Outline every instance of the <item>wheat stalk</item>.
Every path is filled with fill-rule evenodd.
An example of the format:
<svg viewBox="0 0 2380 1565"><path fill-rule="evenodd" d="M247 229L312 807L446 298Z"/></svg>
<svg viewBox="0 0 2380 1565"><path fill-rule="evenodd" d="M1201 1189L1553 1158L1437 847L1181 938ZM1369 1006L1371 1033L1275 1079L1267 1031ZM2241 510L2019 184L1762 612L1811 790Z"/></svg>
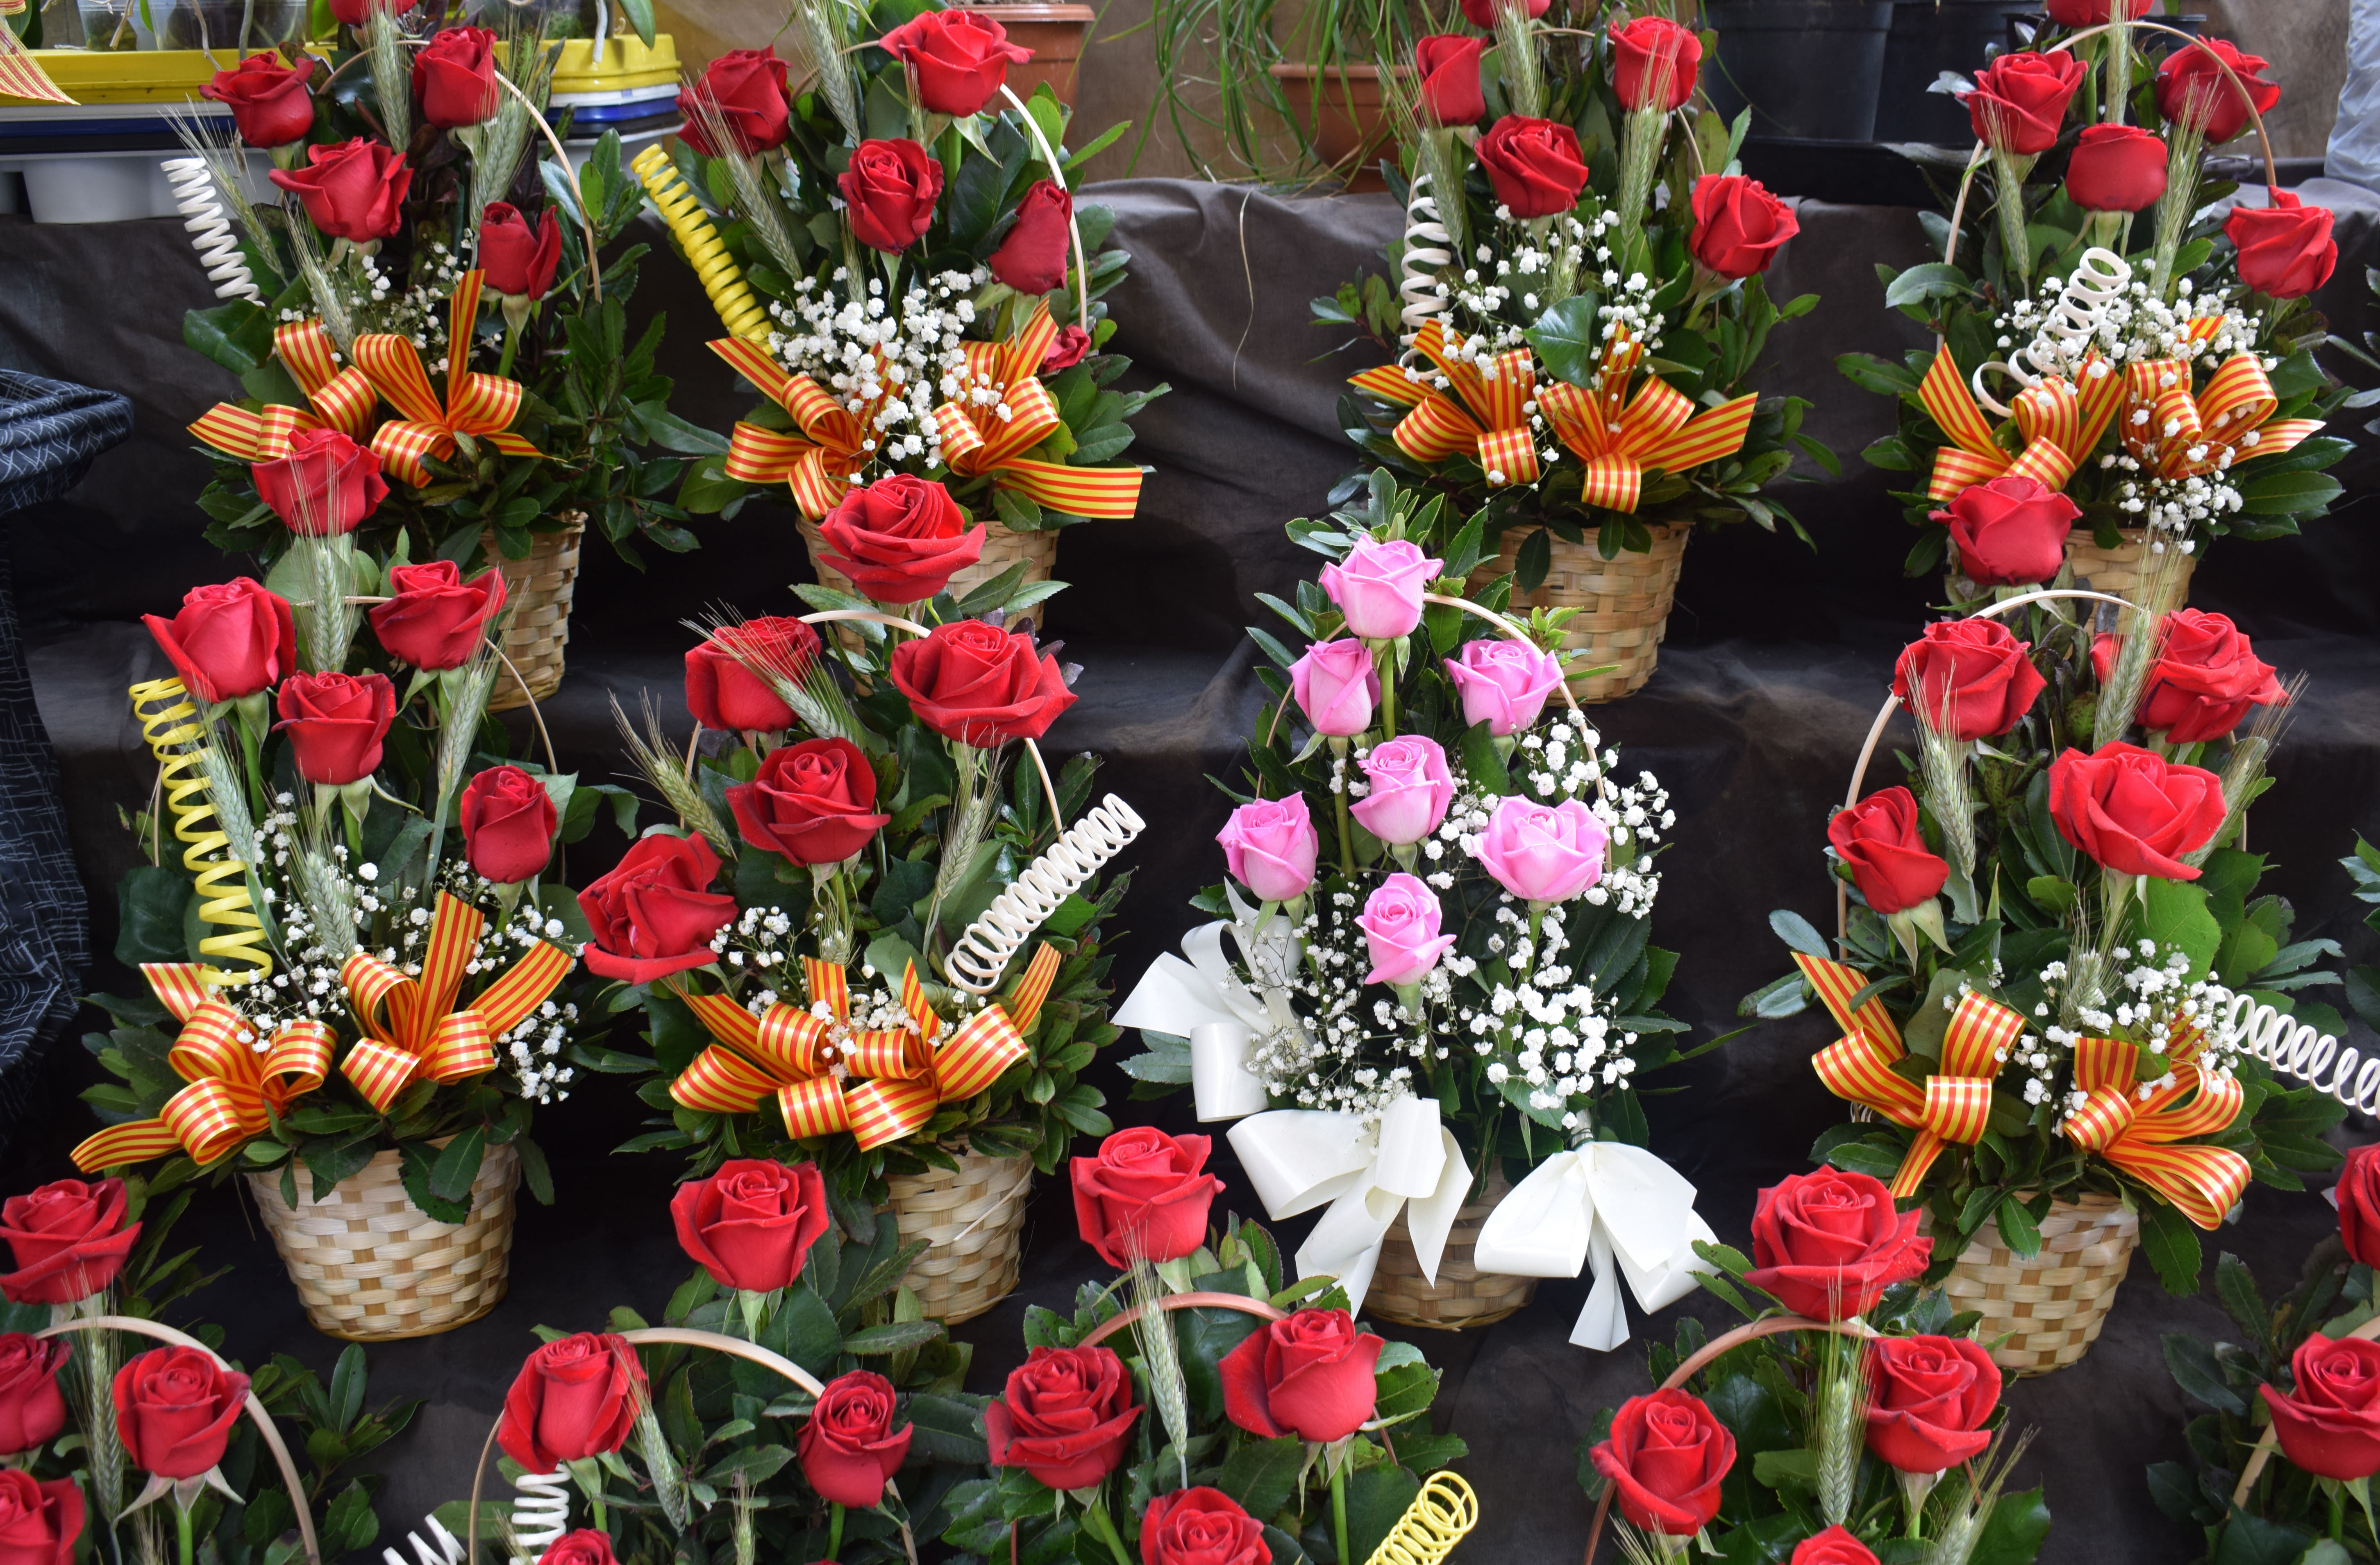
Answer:
<svg viewBox="0 0 2380 1565"><path fill-rule="evenodd" d="M662 796L686 827L699 833L724 857L732 861L738 855L735 835L720 819L663 735L649 693L641 698L645 732L640 734L614 696L611 700L616 723L638 770Z"/></svg>
<svg viewBox="0 0 2380 1565"><path fill-rule="evenodd" d="M1178 1344L1166 1312L1161 1307L1166 1290L1154 1266L1146 1257L1135 1255L1132 1267L1133 1294L1140 1312L1134 1328L1148 1375L1151 1401L1155 1404L1180 1462L1183 1486L1187 1487L1186 1447L1190 1435L1185 1383L1178 1354Z"/></svg>

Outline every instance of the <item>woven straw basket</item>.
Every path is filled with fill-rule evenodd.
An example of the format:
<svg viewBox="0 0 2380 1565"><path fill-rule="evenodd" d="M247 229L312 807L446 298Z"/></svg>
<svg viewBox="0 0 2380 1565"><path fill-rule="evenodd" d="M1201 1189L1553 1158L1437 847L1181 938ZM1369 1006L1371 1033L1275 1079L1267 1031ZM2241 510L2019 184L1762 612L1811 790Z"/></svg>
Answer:
<svg viewBox="0 0 2380 1565"><path fill-rule="evenodd" d="M2112 551L2100 548L2089 529L2074 529L2068 536L2065 554L2075 577L2076 586L2131 600L2141 584L2143 562L2146 552L2145 529L2122 529L2123 543ZM2198 562L2196 552L2185 557L2180 567L2181 601L2186 601L2189 584Z"/></svg>
<svg viewBox="0 0 2380 1565"><path fill-rule="evenodd" d="M1603 559L1591 534L1585 544L1572 544L1548 534L1552 564L1544 581L1535 592L1513 591L1511 604L1516 613L1538 607L1585 609L1568 625L1564 641L1575 668L1589 669L1618 665L1609 674L1571 676L1571 686L1581 703L1621 699L1640 690L1653 674L1673 602L1691 528L1683 525L1651 525L1652 547L1645 552L1622 551L1615 559ZM1472 580L1478 584L1515 570L1519 548L1532 528L1518 527L1506 529L1499 554L1475 570Z"/></svg>
<svg viewBox="0 0 2380 1565"><path fill-rule="evenodd" d="M983 551L978 563L953 573L947 589L957 598L1002 573L1020 561L1026 564L1025 583L1051 580L1056 557L1057 531L1046 529L1018 532L994 520L986 525ZM847 578L822 563L823 541L820 528L806 520L798 524L814 570L821 586L863 597ZM1038 633L1044 605L1036 604L1018 617L1032 620ZM856 638L859 633L845 625L838 633L847 638Z"/></svg>
<svg viewBox="0 0 2380 1565"><path fill-rule="evenodd" d="M1995 1223L1986 1223L1960 1258L1944 1287L1954 1312L1980 1311L1979 1341L2007 1340L1990 1350L1996 1364L2022 1377L2046 1374L2076 1363L2098 1337L2139 1242L2139 1219L2112 1195L2087 1193L2078 1203L2055 1202L2041 1225L2041 1252L2033 1257L2018 1256L2002 1243Z"/></svg>
<svg viewBox="0 0 2380 1565"><path fill-rule="evenodd" d="M529 554L517 561L504 557L491 530L484 540L486 553L504 572L511 614L503 650L520 678L509 671L501 672L488 704L491 710L513 710L552 696L561 684L584 526L584 516L577 516L565 530L536 534Z"/></svg>
<svg viewBox="0 0 2380 1565"><path fill-rule="evenodd" d="M1435 1285L1424 1277L1402 1214L1387 1234L1363 1312L1367 1317L1402 1327L1451 1330L1478 1328L1503 1320L1527 1305L1535 1296L1536 1279L1480 1272L1474 1264L1474 1244L1487 1219L1512 1188L1500 1170L1492 1173L1482 1198L1461 1207L1439 1263Z"/></svg>
<svg viewBox="0 0 2380 1565"><path fill-rule="evenodd" d="M412 1205L401 1183L401 1156L395 1150L381 1151L362 1171L335 1185L325 1202L311 1201L312 1177L301 1168L297 1175L300 1202L294 1210L282 1200L279 1171L249 1175L250 1190L300 1296L310 1325L329 1336L355 1341L380 1341L440 1334L483 1316L503 1299L506 1287L520 1168L514 1147L491 1146L472 1188L468 1218L460 1225L436 1221Z"/></svg>
<svg viewBox="0 0 2380 1565"><path fill-rule="evenodd" d="M1016 1287L1019 1276L1023 1230L1033 1174L1029 1158L997 1159L963 1152L956 1173L933 1169L921 1175L890 1176L890 1203L905 1244L924 1238L929 1244L902 1280L919 1296L926 1316L954 1325L988 1312Z"/></svg>

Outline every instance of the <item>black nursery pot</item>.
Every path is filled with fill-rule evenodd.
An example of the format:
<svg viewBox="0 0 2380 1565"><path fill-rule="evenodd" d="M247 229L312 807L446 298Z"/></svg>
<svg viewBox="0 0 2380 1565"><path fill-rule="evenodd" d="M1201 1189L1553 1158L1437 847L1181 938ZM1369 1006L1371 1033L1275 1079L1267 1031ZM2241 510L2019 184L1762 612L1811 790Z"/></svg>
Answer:
<svg viewBox="0 0 2380 1565"><path fill-rule="evenodd" d="M1972 79L1985 63L1991 45L2004 43L2010 17L2029 10L2020 0L1894 0L1891 27L1886 49L1872 139L1881 142L1917 142L1964 147L1973 140L1969 113L1951 96L1928 91L1944 70Z"/></svg>
<svg viewBox="0 0 2380 1565"><path fill-rule="evenodd" d="M1718 68L1706 70L1704 80L1717 109L1730 119L1749 103L1754 109L1751 135L1851 141L1872 140L1887 42L1893 19L1894 0L1703 0L1704 23L1719 33Z"/></svg>

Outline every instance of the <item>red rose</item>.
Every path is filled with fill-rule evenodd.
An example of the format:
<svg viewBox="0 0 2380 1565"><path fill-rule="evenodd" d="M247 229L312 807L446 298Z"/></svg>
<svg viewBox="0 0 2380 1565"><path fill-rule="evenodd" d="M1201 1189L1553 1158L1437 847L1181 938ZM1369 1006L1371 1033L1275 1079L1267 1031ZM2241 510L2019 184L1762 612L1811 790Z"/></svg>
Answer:
<svg viewBox="0 0 2380 1565"><path fill-rule="evenodd" d="M128 1200L123 1181L111 1178L91 1183L71 1179L55 1182L0 1203L0 1238L6 1242L18 1269L0 1277L0 1293L15 1304L70 1304L82 1300L115 1280L140 1231L140 1224L125 1222Z"/></svg>
<svg viewBox="0 0 2380 1565"><path fill-rule="evenodd" d="M552 206L543 211L534 232L518 210L507 202L491 202L483 212L480 232L480 257L487 287L498 294L535 300L541 299L551 288L559 265L561 238L559 222Z"/></svg>
<svg viewBox="0 0 2380 1565"><path fill-rule="evenodd" d="M1694 222L1688 248L1699 263L1721 278L1741 278L1766 271L1779 248L1798 233L1798 218L1791 208L1766 190L1759 181L1740 176L1704 176L1696 180L1690 198Z"/></svg>
<svg viewBox="0 0 2380 1565"><path fill-rule="evenodd" d="M1235 1425L1267 1439L1294 1433L1303 1439L1325 1443L1345 1438L1373 1417L1377 1400L1376 1365L1385 1341L1358 1328L1346 1310L1299 1309L1284 1320L1266 1322L1218 1362L1227 1415Z"/></svg>
<svg viewBox="0 0 2380 1565"><path fill-rule="evenodd" d="M2380 1342L2351 1337L2332 1341L2315 1331L2295 1349L2290 1365L2295 1390L2286 1396L2270 1384L2259 1388L2271 1413L2272 1425L2285 1457L2308 1474L2351 1483L2380 1472Z"/></svg>
<svg viewBox="0 0 2380 1565"><path fill-rule="evenodd" d="M1866 1433L1867 1448L1888 1464L1903 1473L1937 1474L1979 1455L1992 1438L1984 1426L1997 1407L2003 1384L2000 1371L1982 1345L1962 1337L1880 1338L1871 1345Z"/></svg>
<svg viewBox="0 0 2380 1565"><path fill-rule="evenodd" d="M941 483L905 474L893 474L864 488L854 488L821 519L819 529L827 547L820 563L850 578L862 594L881 603L906 604L930 599L947 585L953 574L979 561L987 527L968 527L968 517Z"/></svg>
<svg viewBox="0 0 2380 1565"><path fill-rule="evenodd" d="M1038 654L1028 634L1005 632L978 620L938 625L928 637L905 641L892 651L890 671L892 682L909 700L921 723L943 736L988 749L1008 740L1042 737L1054 719L1075 702L1054 656Z"/></svg>
<svg viewBox="0 0 2380 1565"><path fill-rule="evenodd" d="M370 608L368 616L380 644L396 661L419 669L434 671L456 668L469 661L480 647L484 629L504 607L508 589L502 571L491 568L466 582L454 561L438 560L420 564L394 566L389 571L391 598Z"/></svg>
<svg viewBox="0 0 2380 1565"><path fill-rule="evenodd" d="M1869 906L1881 915L1893 915L1936 896L1948 878L1948 864L1926 848L1919 825L1918 805L1908 788L1894 785L1837 812L1828 823L1827 836Z"/></svg>
<svg viewBox="0 0 2380 1565"><path fill-rule="evenodd" d="M1893 693L1913 708L1936 730L1961 743L2007 734L2023 718L2047 684L2027 657L2029 647L1996 620L1975 617L1935 622L1900 655L1895 667Z"/></svg>
<svg viewBox="0 0 2380 1565"><path fill-rule="evenodd" d="M1430 34L1416 41L1415 65L1418 91L1417 108L1424 124L1442 127L1474 125L1486 112L1481 66L1488 40L1463 34Z"/></svg>
<svg viewBox="0 0 2380 1565"><path fill-rule="evenodd" d="M1790 1565L1877 1565L1876 1556L1843 1525L1836 1524L1801 1542L1791 1558Z"/></svg>
<svg viewBox="0 0 2380 1565"><path fill-rule="evenodd" d="M728 786L724 794L745 842L804 866L836 865L859 854L891 818L875 812L877 777L865 753L850 741L838 737L808 739L771 750L751 782Z"/></svg>
<svg viewBox="0 0 2380 1565"><path fill-rule="evenodd" d="M72 1476L40 1482L29 1472L11 1468L0 1474L0 1565L71 1565L86 1522L85 1505L79 1483Z"/></svg>
<svg viewBox="0 0 2380 1565"><path fill-rule="evenodd" d="M1059 1349L1035 1347L1025 1363L1008 1375L1002 1396L987 1404L983 1414L991 1466L1022 1468L1047 1488L1067 1490L1095 1486L1121 1463L1130 1429L1142 1410L1132 1401L1133 1378L1115 1353L1106 1347Z"/></svg>
<svg viewBox="0 0 2380 1565"><path fill-rule="evenodd" d="M722 629L685 655L686 705L703 727L745 732L777 732L792 726L795 715L771 682L751 665L798 680L806 676L821 646L812 627L793 616L759 616Z"/></svg>
<svg viewBox="0 0 2380 1565"><path fill-rule="evenodd" d="M544 1343L529 1354L507 1393L496 1437L503 1450L532 1474L558 1472L564 1462L619 1450L632 1428L639 1401L647 1395L645 1373L632 1346L617 1334L583 1332Z"/></svg>
<svg viewBox="0 0 2380 1565"><path fill-rule="evenodd" d="M2050 766L2048 808L2060 834L2068 843L2107 869L2185 880L2196 880L2202 871L2179 860L2213 839L2228 813L2218 776L2204 769L2170 763L2148 749L2111 741L2088 757L2070 747Z"/></svg>
<svg viewBox="0 0 2380 1565"><path fill-rule="evenodd" d="M184 596L183 607L171 621L153 614L142 616L154 639L175 666L191 695L203 703L232 699L262 690L296 670L294 617L288 602L251 578L242 577L228 583L196 587Z"/></svg>
<svg viewBox="0 0 2380 1565"><path fill-rule="evenodd" d="M1700 1400L1681 1389L1666 1389L1629 1399L1615 1414L1609 1438L1590 1452L1594 1466L1613 1485L1619 1507L1629 1521L1644 1531L1691 1538L1715 1517L1720 1503L1720 1486L1736 1458L1735 1438Z"/></svg>
<svg viewBox="0 0 2380 1565"><path fill-rule="evenodd" d="M710 121L715 116L734 148L747 156L783 145L789 136L790 112L785 62L765 49L736 49L716 57L707 68L699 83L681 89L676 106L686 125L680 135L699 155L719 156L722 149L713 141Z"/></svg>
<svg viewBox="0 0 2380 1565"><path fill-rule="evenodd" d="M1930 518L1946 526L1958 551L1962 572L1982 586L2032 585L2053 578L2063 564L2066 537L2082 512L2066 495L2026 475L2008 475L1965 488L1946 511L1930 512Z"/></svg>
<svg viewBox="0 0 2380 1565"><path fill-rule="evenodd" d="M251 464L251 475L261 499L296 535L324 536L351 532L374 512L389 491L377 454L335 430L310 430L292 435L286 456Z"/></svg>
<svg viewBox="0 0 2380 1565"><path fill-rule="evenodd" d="M2231 733L2253 707L2287 701L2274 668L2254 657L2250 640L2226 615L2184 609L2168 614L2160 625L2157 654L2149 670L2136 721L2146 730L2167 732L2168 741L2176 746L2215 740ZM2103 685L2108 677L2122 638L2104 632L2094 639L2092 654L2095 670Z"/></svg>
<svg viewBox="0 0 2380 1565"><path fill-rule="evenodd" d="M796 1438L801 1470L814 1490L828 1502L852 1509L870 1509L881 1500L885 1486L905 1460L914 1431L907 1423L893 1430L895 1389L882 1375L856 1369L828 1381Z"/></svg>
<svg viewBox="0 0 2380 1565"><path fill-rule="evenodd" d="M1696 33L1664 17L1646 16L1610 24L1612 83L1623 107L1631 111L1652 109L1667 112L1679 108L1689 99L1696 87L1702 47Z"/></svg>
<svg viewBox="0 0 2380 1565"><path fill-rule="evenodd" d="M2097 123L2084 127L2070 159L2065 190L2076 205L2088 211L2132 212L2153 204L2164 194L2168 181L2168 149L2163 140L2135 126Z"/></svg>
<svg viewBox="0 0 2380 1565"><path fill-rule="evenodd" d="M153 1348L128 1360L114 1377L112 1394L120 1438L131 1465L158 1476L181 1480L204 1474L220 1463L249 1389L249 1376L228 1369L204 1349L176 1346Z"/></svg>
<svg viewBox="0 0 2380 1565"><path fill-rule="evenodd" d="M251 55L240 61L236 68L217 71L211 81L200 89L202 97L229 105L240 138L253 147L273 148L303 139L311 129L316 113L308 85L315 61L310 55L301 55L294 66L285 65L278 53Z"/></svg>
<svg viewBox="0 0 2380 1565"><path fill-rule="evenodd" d="M1173 1136L1153 1127L1140 1126L1116 1131L1101 1143L1095 1157L1075 1157L1071 1171L1075 1212L1081 1235L1109 1265L1128 1268L1135 1256L1159 1263L1190 1255L1204 1243L1211 1200L1224 1189L1222 1181L1204 1171L1211 1144L1204 1135Z"/></svg>
<svg viewBox="0 0 2380 1565"><path fill-rule="evenodd" d="M401 224L401 208L413 175L403 155L382 144L357 138L334 145L317 145L308 148L309 167L294 171L268 170L273 183L298 195L314 225L326 235L362 243L393 236Z"/></svg>
<svg viewBox="0 0 2380 1565"><path fill-rule="evenodd" d="M1475 155L1488 174L1496 198L1518 220L1548 216L1572 210L1589 175L1576 135L1570 127L1549 120L1508 115L1496 122L1475 143Z"/></svg>
<svg viewBox="0 0 2380 1565"><path fill-rule="evenodd" d="M281 728L288 731L299 776L313 783L341 787L372 775L381 763L383 741L395 714L395 693L390 679L377 673L353 676L339 673L295 674L284 682L275 696Z"/></svg>
<svg viewBox="0 0 2380 1565"><path fill-rule="evenodd" d="M1493 29L1498 11L1525 8L1527 18L1534 19L1543 16L1550 5L1550 0L1460 0L1462 13L1473 25L1485 29Z"/></svg>
<svg viewBox="0 0 2380 1565"><path fill-rule="evenodd" d="M1050 179L1035 180L1021 199L1014 224L986 262L995 279L1024 295L1044 295L1065 285L1070 256L1073 201L1069 193ZM917 19L922 21L935 16L973 13L927 13Z"/></svg>
<svg viewBox="0 0 2380 1565"><path fill-rule="evenodd" d="M2198 127L2209 145L2219 145L2240 135L2249 122L2251 103L2258 115L2268 113L2279 100L2281 88L2257 76L2268 61L2242 52L2224 39L2204 39L2166 57L2155 77L2158 111L2167 121ZM2226 65L2239 79L2237 85L2222 67Z"/></svg>
<svg viewBox="0 0 2380 1565"><path fill-rule="evenodd" d="M538 1565L617 1565L608 1534L592 1529L580 1529L564 1535L546 1548L538 1560Z"/></svg>
<svg viewBox="0 0 2380 1565"><path fill-rule="evenodd" d="M1888 1286L1921 1275L1930 1261L1932 1240L1917 1233L1921 1212L1897 1215L1887 1186L1872 1176L1822 1167L1813 1173L1787 1175L1778 1185L1760 1191L1753 1226L1755 1267L1745 1280L1779 1299L1790 1312L1815 1319L1841 1320L1871 1309Z"/></svg>
<svg viewBox="0 0 2380 1565"><path fill-rule="evenodd" d="M814 1162L788 1165L768 1159L728 1159L710 1179L680 1184L671 1201L672 1218L681 1247L723 1288L767 1293L791 1285L802 1270L810 1249L829 1227L829 1210L823 1181Z"/></svg>
<svg viewBox="0 0 2380 1565"><path fill-rule="evenodd" d="M492 883L516 884L540 873L551 859L559 818L551 795L540 781L516 766L502 765L480 771L464 789L458 806L458 822L465 836L467 855L473 869Z"/></svg>
<svg viewBox="0 0 2380 1565"><path fill-rule="evenodd" d="M2036 156L2049 150L2057 140L2070 101L2083 81L2086 68L2072 54L2025 51L1998 55L1976 73L1974 90L1960 95L1978 140L2017 156Z"/></svg>
<svg viewBox="0 0 2380 1565"><path fill-rule="evenodd" d="M2327 208L2304 206L2293 192L2268 188L2270 204L2263 209L2237 205L2227 220L2224 232L2238 249L2238 272L2243 285L2277 298L2296 298L2310 293L2330 279L2337 263L2338 247L2332 233L2335 214Z"/></svg>
<svg viewBox="0 0 2380 1565"><path fill-rule="evenodd" d="M411 10L419 0L407 0L402 4L393 4L388 0L330 0L332 12L338 22L350 27L360 28L365 25L368 10L380 9L393 16L401 16Z"/></svg>
<svg viewBox="0 0 2380 1565"><path fill-rule="evenodd" d="M2111 21L2111 0L2046 0L2045 7L2051 20L2064 27L2078 28L2106 24ZM2152 0L2125 0L2125 19L2136 19L2147 13Z"/></svg>
<svg viewBox="0 0 2380 1565"><path fill-rule="evenodd" d="M869 247L891 254L904 251L924 236L932 222L935 205L944 185L941 165L917 142L904 138L864 140L852 153L848 168L836 179L855 237Z"/></svg>
<svg viewBox="0 0 2380 1565"><path fill-rule="evenodd" d="M1140 1543L1141 1565L1270 1565L1272 1551L1263 1537L1264 1526L1227 1495L1212 1487L1198 1486L1154 1495L1142 1513Z"/></svg>
<svg viewBox="0 0 2380 1565"><path fill-rule="evenodd" d="M2341 1236L2350 1258L2367 1267L2380 1262L2380 1142L2350 1148L2346 1154L2344 1164L2334 1190L2339 1217Z"/></svg>
<svg viewBox="0 0 2380 1565"><path fill-rule="evenodd" d="M70 1354L69 1343L61 1339L42 1340L23 1332L0 1333L0 1454L16 1454L44 1445L63 1429L67 1413L56 1378Z"/></svg>
<svg viewBox="0 0 2380 1565"><path fill-rule="evenodd" d="M1092 345L1089 334L1081 326L1070 323L1060 328L1038 370L1039 374L1050 375L1078 363L1089 354Z"/></svg>
<svg viewBox="0 0 2380 1565"><path fill-rule="evenodd" d="M1005 28L991 17L969 8L928 10L881 37L879 46L911 67L919 103L928 112L963 118L979 112L999 94L1010 65L1030 61L1034 52L1008 41Z"/></svg>
<svg viewBox="0 0 2380 1565"><path fill-rule="evenodd" d="M708 942L737 912L735 897L706 891L720 869L720 860L702 838L658 834L638 839L613 870L589 883L577 899L594 936L580 954L596 975L638 984L708 964L716 958Z"/></svg>
<svg viewBox="0 0 2380 1565"><path fill-rule="evenodd" d="M437 32L415 55L410 80L427 123L447 129L475 126L494 116L501 92L495 79L494 31L481 27L452 27Z"/></svg>

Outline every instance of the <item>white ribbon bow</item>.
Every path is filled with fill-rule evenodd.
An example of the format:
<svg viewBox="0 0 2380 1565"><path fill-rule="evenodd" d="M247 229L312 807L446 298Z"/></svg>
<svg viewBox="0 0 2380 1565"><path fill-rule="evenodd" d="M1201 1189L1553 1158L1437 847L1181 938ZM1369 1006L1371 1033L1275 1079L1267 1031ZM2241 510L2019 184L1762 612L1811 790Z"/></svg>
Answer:
<svg viewBox="0 0 2380 1565"><path fill-rule="evenodd" d="M1502 1199L1487 1219L1475 1244L1475 1262L1481 1271L1524 1276L1576 1278L1591 1262L1596 1280L1570 1339L1574 1345L1608 1352L1630 1339L1625 1306L1615 1268L1645 1312L1659 1309L1694 1291L1694 1274L1712 1269L1691 1247L1697 1241L1716 1242L1716 1234L1694 1209L1694 1186L1650 1151L1619 1142L1595 1142L1548 1159Z"/></svg>
<svg viewBox="0 0 2380 1565"><path fill-rule="evenodd" d="M1280 1025L1268 1004L1237 978L1224 952L1223 938L1229 932L1245 954L1276 946L1273 955L1287 957L1288 920L1277 915L1266 935L1257 934L1252 917L1239 924L1219 920L1195 928L1182 941L1186 960L1168 952L1159 956L1115 1014L1115 1024L1184 1038L1189 1042L1196 1116L1202 1122L1239 1118L1263 1110L1268 1103L1263 1085L1248 1066L1250 1046L1256 1035Z"/></svg>

